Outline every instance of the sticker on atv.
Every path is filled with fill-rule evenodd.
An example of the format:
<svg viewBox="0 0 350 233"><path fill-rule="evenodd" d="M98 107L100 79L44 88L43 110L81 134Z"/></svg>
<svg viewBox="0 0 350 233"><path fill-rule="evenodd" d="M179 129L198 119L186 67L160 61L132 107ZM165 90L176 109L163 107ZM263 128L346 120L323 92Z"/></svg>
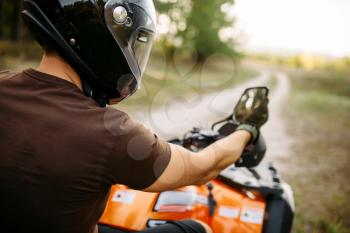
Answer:
<svg viewBox="0 0 350 233"><path fill-rule="evenodd" d="M118 202L128 204L132 204L135 196L135 194L129 191L119 191L115 192L115 193L112 198L112 202Z"/></svg>
<svg viewBox="0 0 350 233"><path fill-rule="evenodd" d="M234 208L227 206L223 206L219 208L219 215L220 217L233 218L238 218L239 214L239 210L238 208Z"/></svg>
<svg viewBox="0 0 350 233"><path fill-rule="evenodd" d="M242 210L241 214L240 219L242 222L246 222L256 224L262 224L263 222L264 215L264 211L260 209L246 207Z"/></svg>

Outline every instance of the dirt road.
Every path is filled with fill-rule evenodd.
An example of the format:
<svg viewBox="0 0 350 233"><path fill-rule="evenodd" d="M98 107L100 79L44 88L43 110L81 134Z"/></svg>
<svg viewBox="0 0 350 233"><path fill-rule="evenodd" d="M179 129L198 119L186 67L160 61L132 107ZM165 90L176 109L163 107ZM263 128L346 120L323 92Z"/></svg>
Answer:
<svg viewBox="0 0 350 233"><path fill-rule="evenodd" d="M235 104L243 92L245 88L256 86L267 85L272 72L262 70L260 75L256 78L233 88L227 89L219 93L211 94L203 96L195 94L189 97L179 96L170 96L164 102L168 104L155 108L149 107L146 112L139 112L132 114L134 118L138 120L151 129L161 137L167 139L178 137L194 127L209 127L212 123L225 117L231 113ZM277 83L271 94L270 111L270 119L267 125L262 130L266 138L269 150L266 161L273 160L282 156L287 156L291 140L286 133L284 121L281 116L281 112L285 104L290 91L290 84L287 76L283 73L276 73Z"/></svg>
<svg viewBox="0 0 350 233"><path fill-rule="evenodd" d="M288 107L287 104L288 99L291 89L291 85L288 76L284 73L274 73L277 79L277 83L273 90L271 94L269 108L270 106L270 115L268 123L262 128L262 132L264 135L267 143L268 149L267 157L265 161L271 160L277 163L278 167L283 170L287 170L287 164L279 163L279 159L283 158L290 155L290 148L293 142L292 138L286 131L286 127L287 123L283 117L283 111Z"/></svg>

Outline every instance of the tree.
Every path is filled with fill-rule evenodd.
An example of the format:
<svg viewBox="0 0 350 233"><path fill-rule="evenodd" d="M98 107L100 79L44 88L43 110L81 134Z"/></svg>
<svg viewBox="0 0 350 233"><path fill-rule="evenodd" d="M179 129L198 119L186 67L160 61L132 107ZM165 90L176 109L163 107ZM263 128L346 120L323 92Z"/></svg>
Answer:
<svg viewBox="0 0 350 233"><path fill-rule="evenodd" d="M21 19L21 10L23 6L23 0L0 0L0 39L10 39L14 41L18 41L22 38L24 34L22 30L23 26L23 23Z"/></svg>
<svg viewBox="0 0 350 233"><path fill-rule="evenodd" d="M0 39L4 38L3 37L4 32L3 34L4 22L3 24L4 17L4 1L2 0L0 0Z"/></svg>
<svg viewBox="0 0 350 233"><path fill-rule="evenodd" d="M234 4L234 0L178 0L174 1L160 0L156 1L157 10L162 14L166 14L170 19L170 31L165 35L163 39L168 48L172 48L169 44L175 46L180 43L182 47L192 47L196 50L198 63L201 63L210 55L214 53L223 53L233 57L237 54L234 48L235 41L232 36L225 39L220 37L220 32L226 28L233 27L234 23L234 19L228 16L226 9L228 9Z"/></svg>
<svg viewBox="0 0 350 233"><path fill-rule="evenodd" d="M17 41L20 39L21 21L20 17L21 5L22 0L12 0L13 7L12 11L11 24L11 34L10 36L12 40Z"/></svg>
<svg viewBox="0 0 350 233"><path fill-rule="evenodd" d="M221 29L225 27L233 26L233 19L227 17L227 15L223 12L222 8L224 4L228 4L229 1L225 0L192 0L192 10L187 20L187 29L183 32L184 39L187 43L191 43L196 50L198 54L198 59L200 62L205 60L206 57L214 53L223 53L229 55L234 55L235 53L233 47L232 41L226 42L223 41L219 34ZM233 0L229 2L233 5Z"/></svg>

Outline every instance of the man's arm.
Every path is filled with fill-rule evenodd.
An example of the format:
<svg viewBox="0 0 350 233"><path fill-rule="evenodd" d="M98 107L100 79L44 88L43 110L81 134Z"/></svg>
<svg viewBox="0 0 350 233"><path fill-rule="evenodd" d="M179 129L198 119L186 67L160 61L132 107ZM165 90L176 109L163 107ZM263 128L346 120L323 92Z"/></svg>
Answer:
<svg viewBox="0 0 350 233"><path fill-rule="evenodd" d="M190 185L200 185L208 182L219 175L220 172L237 161L242 154L244 149L252 137L247 131L237 131L231 135L211 145L205 149L197 153L191 152L182 147L171 144L171 159L169 164L158 180L152 185L144 190L147 192L160 192L179 188Z"/></svg>

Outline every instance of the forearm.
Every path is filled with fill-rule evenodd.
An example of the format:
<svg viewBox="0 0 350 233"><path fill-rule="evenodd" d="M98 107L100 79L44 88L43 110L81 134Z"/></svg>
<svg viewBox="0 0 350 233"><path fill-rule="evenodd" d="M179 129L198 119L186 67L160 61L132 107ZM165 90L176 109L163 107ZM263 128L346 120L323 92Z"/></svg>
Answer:
<svg viewBox="0 0 350 233"><path fill-rule="evenodd" d="M220 172L229 166L233 164L239 159L242 154L244 149L250 140L251 136L248 132L244 131L237 131L231 135L221 140L220 140L198 153L198 156L202 158L203 167L207 167L209 169L203 173L203 180L200 181L200 183L205 183L218 176Z"/></svg>
<svg viewBox="0 0 350 233"><path fill-rule="evenodd" d="M190 185L198 185L207 183L218 175L222 170L236 162L240 157L246 145L249 141L251 136L248 132L243 131L239 131L213 144L200 152L194 153L180 146L170 144L171 148L171 159L167 168L158 180L153 185L143 191L152 192L159 192L178 188Z"/></svg>

